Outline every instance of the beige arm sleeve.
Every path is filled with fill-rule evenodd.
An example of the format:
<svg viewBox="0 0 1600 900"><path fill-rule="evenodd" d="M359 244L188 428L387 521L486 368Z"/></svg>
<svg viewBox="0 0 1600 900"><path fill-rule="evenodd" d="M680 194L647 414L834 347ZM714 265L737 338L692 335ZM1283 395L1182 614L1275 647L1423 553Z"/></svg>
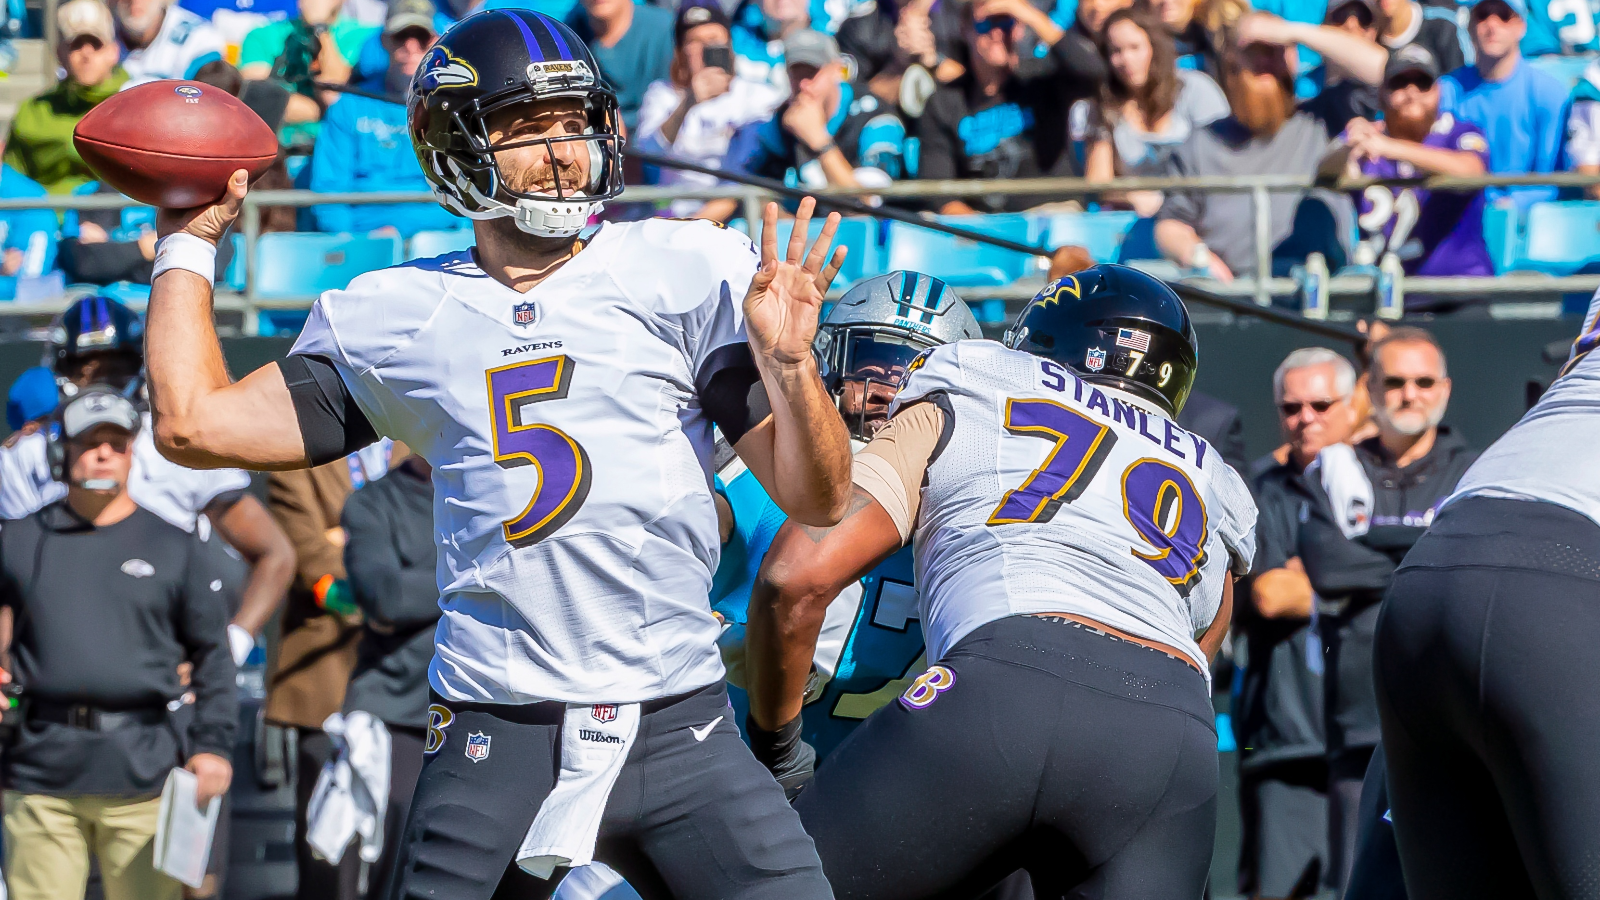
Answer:
<svg viewBox="0 0 1600 900"><path fill-rule="evenodd" d="M854 458L853 483L882 506L894 522L903 541L909 540L918 515L922 482L945 427L945 413L935 404L924 400L901 411Z"/></svg>

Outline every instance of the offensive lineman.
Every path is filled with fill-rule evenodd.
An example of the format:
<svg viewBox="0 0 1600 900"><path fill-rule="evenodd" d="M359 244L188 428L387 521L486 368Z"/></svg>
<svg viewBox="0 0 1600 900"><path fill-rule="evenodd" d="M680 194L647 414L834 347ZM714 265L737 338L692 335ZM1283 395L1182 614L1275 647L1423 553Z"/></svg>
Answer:
<svg viewBox="0 0 1600 900"><path fill-rule="evenodd" d="M788 524L772 544L752 606L751 713L767 728L792 730L821 607L845 584L915 536L916 579L931 665L896 702L878 711L841 744L796 801L839 900L979 896L1018 866L1028 869L1037 894L1126 899L1200 897L1212 854L1218 774L1207 666L1229 624L1233 576L1244 573L1253 555L1255 508L1243 481L1206 442L1172 422L1191 389L1197 362L1193 329L1181 301L1163 283L1124 266L1097 266L1050 284L1022 311L1004 345L967 340L934 349L914 363L883 431L857 456L850 513L830 530Z"/></svg>
<svg viewBox="0 0 1600 900"><path fill-rule="evenodd" d="M800 204L785 262L776 251L776 205L767 207L760 255L744 236L706 223L651 220L580 232L601 203L622 191L618 108L586 46L562 23L528 10L495 10L467 17L441 37L417 69L408 103L413 145L441 203L474 221L476 249L371 273L319 299L290 357L229 384L210 319L212 254L246 194L242 170L218 205L162 213L148 334L150 381L161 450L188 465L291 469L335 459L383 434L410 445L433 465L442 616L437 630L427 755L401 848L395 897L546 897L566 867L602 859L650 898L828 898L829 890L812 846L780 789L740 741L727 709L708 591L720 544L708 472L714 422L780 505L800 522L836 522L848 499L849 439L810 355L820 303L844 256L828 256L837 215L805 252L812 200Z"/></svg>
<svg viewBox="0 0 1600 900"><path fill-rule="evenodd" d="M898 271L857 282L834 306L819 326L814 345L822 377L850 429L853 447L859 449L887 422L889 405L911 362L925 349L958 340L981 338L982 331L966 303L944 282L920 273ZM910 550L894 554L857 582L851 583L830 603L812 664L816 674L807 691L802 738L821 759L868 715L900 692L900 681L921 670L924 645L917 611ZM727 625L719 642L728 671L735 716L742 716L758 759L771 760L777 735L761 731L743 715L748 706L743 689L744 641L748 603L761 561L785 517L738 459L731 459L718 472L734 514L734 533L725 545L712 592L713 608ZM774 775L790 791L812 774L809 753Z"/></svg>
<svg viewBox="0 0 1600 900"><path fill-rule="evenodd" d="M1561 375L1522 419L1477 459L1398 569L1387 592L1374 639L1374 671L1394 835L1408 895L1416 900L1526 897L1600 898L1596 837L1600 832L1600 705L1593 692L1600 670L1600 446L1600 318L1600 297L1597 292Z"/></svg>

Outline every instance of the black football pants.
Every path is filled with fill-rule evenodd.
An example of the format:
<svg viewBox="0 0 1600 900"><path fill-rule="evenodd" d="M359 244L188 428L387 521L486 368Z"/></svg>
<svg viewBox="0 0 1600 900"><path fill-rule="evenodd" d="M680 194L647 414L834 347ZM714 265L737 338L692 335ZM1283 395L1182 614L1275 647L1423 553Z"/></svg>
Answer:
<svg viewBox="0 0 1600 900"><path fill-rule="evenodd" d="M1470 498L1447 506L1400 566L1385 600L1373 652L1394 830L1408 893L1413 900L1488 900L1600 898L1600 527L1576 512L1544 502Z"/></svg>
<svg viewBox="0 0 1600 900"><path fill-rule="evenodd" d="M1028 870L1038 900L1066 897L1105 900L1199 900L1205 888L1213 848L1218 771L1213 715L1203 675L1187 664L1163 653L1074 624L1017 615L983 626L961 641L940 663L955 675L952 683L919 709L901 699L877 711L831 754L795 803L839 900L971 900L1020 868Z"/></svg>

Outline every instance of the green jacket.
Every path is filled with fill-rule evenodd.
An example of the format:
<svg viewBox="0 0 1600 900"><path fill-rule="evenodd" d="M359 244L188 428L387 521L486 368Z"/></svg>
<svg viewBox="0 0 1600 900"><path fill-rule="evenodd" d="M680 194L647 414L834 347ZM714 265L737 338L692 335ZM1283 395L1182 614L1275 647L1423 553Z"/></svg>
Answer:
<svg viewBox="0 0 1600 900"><path fill-rule="evenodd" d="M65 194L96 178L79 155L72 141L73 130L79 120L94 107L114 94L125 84L130 76L119 66L107 80L93 87L87 87L65 80L54 88L23 103L19 109L6 143L4 162L43 185L50 193Z"/></svg>

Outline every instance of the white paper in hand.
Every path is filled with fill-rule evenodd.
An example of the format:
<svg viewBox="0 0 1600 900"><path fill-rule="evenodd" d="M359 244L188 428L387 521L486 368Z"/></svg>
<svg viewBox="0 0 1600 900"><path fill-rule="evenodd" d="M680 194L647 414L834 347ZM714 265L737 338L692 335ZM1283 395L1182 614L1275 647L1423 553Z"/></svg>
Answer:
<svg viewBox="0 0 1600 900"><path fill-rule="evenodd" d="M212 797L203 813L196 807L197 777L185 769L175 767L169 774L162 793L154 845L154 864L157 869L190 887L199 888L203 883L221 803L221 797Z"/></svg>

